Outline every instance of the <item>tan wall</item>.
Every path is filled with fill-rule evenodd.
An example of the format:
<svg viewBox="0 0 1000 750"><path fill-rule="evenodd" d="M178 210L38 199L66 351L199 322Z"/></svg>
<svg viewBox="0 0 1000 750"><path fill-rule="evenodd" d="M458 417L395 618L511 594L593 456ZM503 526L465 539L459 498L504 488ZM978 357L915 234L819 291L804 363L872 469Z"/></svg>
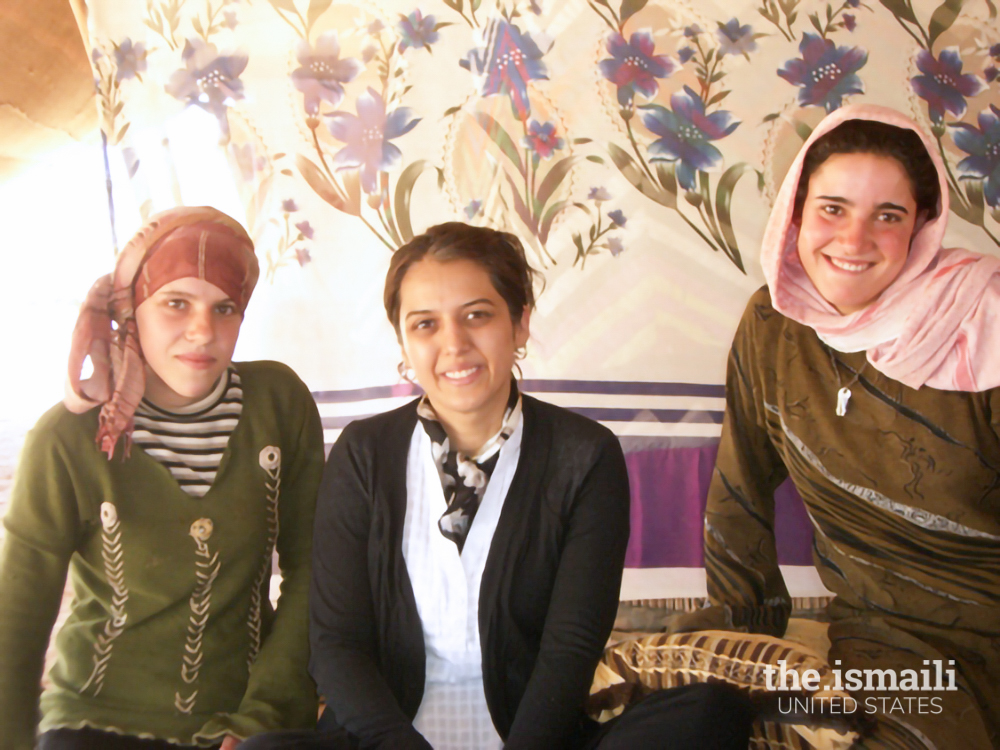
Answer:
<svg viewBox="0 0 1000 750"><path fill-rule="evenodd" d="M97 113L92 72L76 20L68 0L4 0L0 32L0 137L0 180L6 179L50 151L96 133Z"/></svg>

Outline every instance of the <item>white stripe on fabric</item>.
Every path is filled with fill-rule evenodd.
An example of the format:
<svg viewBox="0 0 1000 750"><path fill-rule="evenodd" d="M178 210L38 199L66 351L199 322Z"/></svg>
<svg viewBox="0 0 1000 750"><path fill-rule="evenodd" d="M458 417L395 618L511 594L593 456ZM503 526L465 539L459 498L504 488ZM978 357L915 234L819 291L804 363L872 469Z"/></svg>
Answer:
<svg viewBox="0 0 1000 750"><path fill-rule="evenodd" d="M625 568L619 597L623 601L665 598L707 598L706 572L704 568L665 567L661 568ZM780 565L780 570L791 597L802 598L835 596L823 584L815 567L811 565L805 566Z"/></svg>
<svg viewBox="0 0 1000 750"><path fill-rule="evenodd" d="M178 453L165 448L161 449L149 447L145 449L148 454L165 464L176 463L184 464L193 470L203 472L210 469L214 471L220 462L223 451L214 452L206 454L190 454Z"/></svg>
<svg viewBox="0 0 1000 750"><path fill-rule="evenodd" d="M172 476L179 482L183 480L186 481L203 482L210 485L214 479L217 472L216 467L210 470L196 471L184 466L169 466Z"/></svg>
<svg viewBox="0 0 1000 750"><path fill-rule="evenodd" d="M200 424L207 421L214 423L228 420L235 422L241 413L241 406L237 404L221 404L218 412L213 412L212 418L195 420L178 425L169 417L143 415L136 418L136 425L155 432L164 424L174 425L177 429L191 432L198 431Z"/></svg>
<svg viewBox="0 0 1000 750"><path fill-rule="evenodd" d="M202 451L212 449L221 453L227 444L229 435L235 427L235 422L228 427L213 423L207 423L205 431L211 433L207 435L176 435L166 431L153 433L146 430L136 430L133 434L133 438L136 442L147 441L151 444L162 445L167 448L184 452L197 450ZM217 434L221 431L225 434Z"/></svg>

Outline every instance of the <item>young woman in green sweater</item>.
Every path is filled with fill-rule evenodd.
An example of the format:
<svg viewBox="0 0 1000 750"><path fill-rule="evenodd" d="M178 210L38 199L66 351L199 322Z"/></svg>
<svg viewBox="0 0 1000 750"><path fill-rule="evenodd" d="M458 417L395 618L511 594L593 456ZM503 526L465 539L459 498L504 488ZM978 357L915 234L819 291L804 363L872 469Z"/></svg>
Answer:
<svg viewBox="0 0 1000 750"><path fill-rule="evenodd" d="M243 315L259 273L251 239L237 222L212 208L177 208L153 218L120 253L113 273L99 280L88 296L74 333L66 401L47 412L27 437L13 486L0 569L0 750L70 750L160 750L181 746L234 748L242 739L267 730L313 726L317 694L307 672L307 595L313 512L323 461L322 427L310 392L291 370L277 362L231 362ZM69 573L73 596L69 616L56 636L56 657L39 704L44 656ZM283 578L280 607L273 611L268 595L273 551L277 550ZM88 354L94 366L93 376L81 381L81 367Z"/></svg>

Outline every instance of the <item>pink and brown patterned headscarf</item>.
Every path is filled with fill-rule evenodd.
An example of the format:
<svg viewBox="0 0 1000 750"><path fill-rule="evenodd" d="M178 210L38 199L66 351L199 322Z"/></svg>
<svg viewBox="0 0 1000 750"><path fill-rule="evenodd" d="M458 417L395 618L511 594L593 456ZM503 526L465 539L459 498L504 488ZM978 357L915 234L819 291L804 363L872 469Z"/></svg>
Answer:
<svg viewBox="0 0 1000 750"><path fill-rule="evenodd" d="M228 295L243 313L260 274L251 239L241 225L229 216L211 207L180 207L156 215L134 236L118 256L114 272L99 279L91 289L83 305L73 334L69 363L69 375L64 403L69 410L79 414L101 405L96 442L110 459L120 436L125 435L125 457L129 454L134 412L144 393L145 383L144 363L135 320L135 309L164 285L181 278L194 277L212 283ZM93 376L81 381L82 365L89 354L93 365Z"/></svg>

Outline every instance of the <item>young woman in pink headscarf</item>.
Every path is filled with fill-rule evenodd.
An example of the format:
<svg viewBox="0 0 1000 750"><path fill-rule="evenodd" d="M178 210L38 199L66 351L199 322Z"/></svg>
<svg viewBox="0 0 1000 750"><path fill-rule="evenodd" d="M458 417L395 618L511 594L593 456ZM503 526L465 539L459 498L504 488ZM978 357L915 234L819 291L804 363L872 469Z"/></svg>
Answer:
<svg viewBox="0 0 1000 750"><path fill-rule="evenodd" d="M313 726L316 714L315 688L307 673L307 601L312 519L323 462L322 427L310 392L288 367L272 362L231 362L243 315L259 274L252 242L239 223L210 207L174 209L152 219L120 253L114 271L92 287L74 332L66 401L47 412L27 437L12 491L0 568L0 749L21 750L40 750L165 750L181 746L234 748L241 739L267 730ZM56 636L56 660L39 701L44 656L69 573L73 596L69 615ZM275 548L284 574L280 607L272 611L268 594ZM81 381L81 369L88 354L95 372Z"/></svg>
<svg viewBox="0 0 1000 750"><path fill-rule="evenodd" d="M861 713L877 715L876 727L861 747L952 748L958 736L968 749L1000 748L1000 342L1000 260L942 244L949 211L947 177L933 140L902 114L879 106L850 106L832 113L815 130L785 177L765 233L761 257L768 284L751 297L731 348L727 381L727 412L705 520L705 559L713 608L702 615L702 625L781 635L792 605L776 561L773 492L790 475L803 499L814 528L814 560L824 584L837 595L830 607L830 662L840 670L890 669L897 691L853 690ZM935 672L935 663L955 673L955 690L925 690L920 670Z"/></svg>

